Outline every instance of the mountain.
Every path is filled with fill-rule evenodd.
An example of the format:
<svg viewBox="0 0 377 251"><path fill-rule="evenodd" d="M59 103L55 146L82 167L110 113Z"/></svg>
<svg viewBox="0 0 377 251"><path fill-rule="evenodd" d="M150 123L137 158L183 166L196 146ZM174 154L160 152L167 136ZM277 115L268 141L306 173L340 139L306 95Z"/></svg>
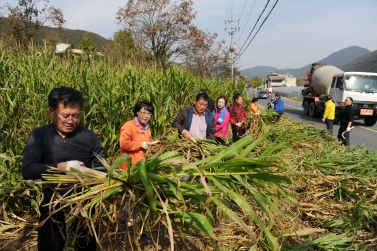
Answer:
<svg viewBox="0 0 377 251"><path fill-rule="evenodd" d="M310 69L312 63L325 63L329 65L333 65L338 67L343 70L343 66L345 70L347 66L352 68L351 62L355 62L352 64L358 64L363 63L367 61L371 61L376 60L373 65L376 66L377 58L376 51L371 53L368 49L363 48L356 46L351 46L333 53L327 57L315 62L313 62L300 68L294 69L278 69L273 67L267 66L258 66L241 70L241 74L247 78L251 78L256 77L265 78L265 74L272 72L282 74L286 74L293 75L297 78L301 78L304 71ZM374 53L376 53L369 56L367 55Z"/></svg>
<svg viewBox="0 0 377 251"><path fill-rule="evenodd" d="M374 51L358 58L350 62L343 66L338 67L344 71L350 71L369 72L376 72L377 74L377 50Z"/></svg>
<svg viewBox="0 0 377 251"><path fill-rule="evenodd" d="M43 39L46 39L52 44L54 45L59 42L71 44L76 48L80 48L80 43L82 38L85 33L89 33L88 34L92 42L97 45L99 51L104 45L109 43L109 40L95 33L90 32L82 30L78 30L66 29L59 30L58 28L44 27L33 37L34 44L39 45L44 45ZM6 26L6 18L0 16L0 38L2 33L6 34L4 35L9 35L10 33Z"/></svg>

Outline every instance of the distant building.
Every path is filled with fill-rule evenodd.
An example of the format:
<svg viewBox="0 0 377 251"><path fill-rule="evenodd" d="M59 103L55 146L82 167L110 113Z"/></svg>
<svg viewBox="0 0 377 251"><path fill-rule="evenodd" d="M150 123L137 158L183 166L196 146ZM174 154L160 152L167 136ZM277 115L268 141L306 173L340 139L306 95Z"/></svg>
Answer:
<svg viewBox="0 0 377 251"><path fill-rule="evenodd" d="M284 86L289 87L295 87L296 85L296 77L293 76L288 74L290 73L284 74L271 73L266 76L265 84L265 88L280 87Z"/></svg>

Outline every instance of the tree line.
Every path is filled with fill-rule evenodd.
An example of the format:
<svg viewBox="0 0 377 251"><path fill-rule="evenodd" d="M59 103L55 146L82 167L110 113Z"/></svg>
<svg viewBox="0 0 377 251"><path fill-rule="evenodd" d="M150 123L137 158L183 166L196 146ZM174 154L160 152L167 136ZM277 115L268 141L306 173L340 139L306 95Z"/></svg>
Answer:
<svg viewBox="0 0 377 251"><path fill-rule="evenodd" d="M166 0L128 0L124 7L120 7L115 15L115 20L122 29L114 33L113 38L109 39L109 43L100 48L95 45L87 34L83 36L80 46L86 53L93 53L99 50L109 58L124 63L151 64L165 69L173 64L189 70L197 75L211 78L226 77L231 76L231 61L229 48L224 41L216 41L217 34L200 30L193 22L197 13L193 7L194 2L190 0L180 0L176 1ZM10 34L8 38L14 40L16 44L24 49L28 49L35 35L45 26L51 26L62 29L66 21L63 12L60 8L51 5L48 0L18 0L13 4L7 3L1 7L0 16L6 17L5 22ZM240 72L235 68L236 75ZM55 36L54 41L59 41Z"/></svg>

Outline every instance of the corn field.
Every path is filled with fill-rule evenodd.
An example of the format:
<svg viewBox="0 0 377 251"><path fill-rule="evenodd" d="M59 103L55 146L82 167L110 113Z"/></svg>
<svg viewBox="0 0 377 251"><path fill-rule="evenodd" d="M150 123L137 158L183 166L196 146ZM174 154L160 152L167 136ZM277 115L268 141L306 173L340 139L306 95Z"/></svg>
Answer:
<svg viewBox="0 0 377 251"><path fill-rule="evenodd" d="M79 214L80 220L92 230L101 250L348 250L373 250L377 248L376 188L377 154L361 148L351 149L341 146L327 133L312 126L297 123L285 117L277 124L272 111L262 110L260 116L248 117L249 131L241 140L229 146L218 145L212 141L202 140L195 144L179 137L170 124L182 106L190 105L201 88L206 88L213 99L221 95L231 98L236 91L245 94L245 82L235 84L225 80L198 78L176 66L163 71L150 67L138 67L110 62L106 58L98 59L68 55L61 58L48 51L33 50L26 52L3 48L0 42L0 202L0 249L9 250L35 250L38 207L42 196L40 188L42 184L63 184L70 187L74 194L55 198L54 203L61 202L65 205L68 225ZM51 89L58 86L69 86L82 91L86 103L80 123L96 132L102 143L110 164L103 162L109 173L108 178L77 172L59 173L53 170L44 175L44 181L23 181L20 172L23 151L28 135L32 129L50 122L47 110L47 96ZM143 99L151 101L155 107L155 113L150 123L154 138L166 140L147 151L145 162L140 162L123 172L116 172L117 166L128 157L119 157L119 130L122 124L133 117L132 109L136 102ZM14 244L23 235L23 243Z"/></svg>

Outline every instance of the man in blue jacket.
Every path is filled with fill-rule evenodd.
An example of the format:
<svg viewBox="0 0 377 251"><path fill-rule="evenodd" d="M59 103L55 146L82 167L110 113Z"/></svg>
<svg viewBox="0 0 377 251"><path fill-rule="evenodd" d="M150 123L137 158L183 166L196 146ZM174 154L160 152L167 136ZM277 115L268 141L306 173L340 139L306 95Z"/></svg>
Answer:
<svg viewBox="0 0 377 251"><path fill-rule="evenodd" d="M195 141L195 139L214 139L215 129L216 123L213 114L207 109L209 96L204 93L199 93L196 97L195 101L193 106L184 107L177 115L173 122L172 127L177 128L179 133L184 136L191 140Z"/></svg>
<svg viewBox="0 0 377 251"><path fill-rule="evenodd" d="M282 114L284 114L284 102L282 98L280 97L279 93L275 93L275 101L273 101L274 107L273 109L275 110L277 114L276 119L277 123L280 119Z"/></svg>

